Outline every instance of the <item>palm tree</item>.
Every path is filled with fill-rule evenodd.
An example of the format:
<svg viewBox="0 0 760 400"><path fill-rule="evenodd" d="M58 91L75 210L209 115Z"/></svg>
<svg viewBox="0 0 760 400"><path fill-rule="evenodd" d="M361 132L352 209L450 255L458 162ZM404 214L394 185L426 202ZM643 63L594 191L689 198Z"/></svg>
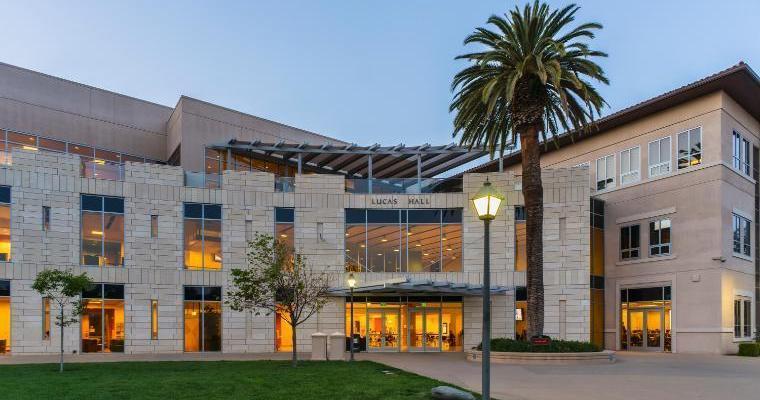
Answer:
<svg viewBox="0 0 760 400"><path fill-rule="evenodd" d="M541 144L547 146L548 141L556 141L557 135L563 130L569 135L582 134L588 131L606 103L589 80L609 84L603 70L591 58L607 56L603 52L591 50L585 40L594 38L594 31L603 27L597 23L586 23L570 28L580 7L573 5L553 10L547 5L536 0L532 5L526 4L522 10L518 7L503 16L492 15L487 21L495 30L478 27L463 43L481 46L481 51L462 55L456 58L470 61L470 65L455 75L451 88L455 93L449 111L457 111L454 120L454 138L461 133L460 144L472 147L487 147L492 158L498 150L500 158L507 146L515 146L519 137L521 151L522 183L526 214L528 337L543 336L544 315L542 230L543 216L543 194L540 162Z"/></svg>

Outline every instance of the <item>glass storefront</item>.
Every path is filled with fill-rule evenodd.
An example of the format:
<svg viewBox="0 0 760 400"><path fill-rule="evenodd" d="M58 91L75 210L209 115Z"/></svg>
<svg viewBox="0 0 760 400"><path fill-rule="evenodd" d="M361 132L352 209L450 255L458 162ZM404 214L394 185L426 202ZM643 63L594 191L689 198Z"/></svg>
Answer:
<svg viewBox="0 0 760 400"><path fill-rule="evenodd" d="M462 298L434 296L426 297L388 296L390 297L354 297L354 316L353 320L355 349L359 351L390 351L394 352L435 351L463 351L463 341ZM346 350L350 346L349 341L351 326L350 310L351 304L349 299L346 299Z"/></svg>
<svg viewBox="0 0 760 400"><path fill-rule="evenodd" d="M665 351L671 351L671 286L658 286L652 287L622 289L620 294L621 298L621 318L620 323L621 341L620 346L622 350Z"/></svg>
<svg viewBox="0 0 760 400"><path fill-rule="evenodd" d="M11 316L10 293L10 280L0 280L0 354L10 353L11 349Z"/></svg>
<svg viewBox="0 0 760 400"><path fill-rule="evenodd" d="M346 271L363 272L462 272L462 209L427 209L393 210L363 209L346 209L345 244L345 259Z"/></svg>
<svg viewBox="0 0 760 400"><path fill-rule="evenodd" d="M98 352L124 352L125 327L124 308L124 285L114 284L95 284L81 293L85 304L84 313L81 317L81 353Z"/></svg>

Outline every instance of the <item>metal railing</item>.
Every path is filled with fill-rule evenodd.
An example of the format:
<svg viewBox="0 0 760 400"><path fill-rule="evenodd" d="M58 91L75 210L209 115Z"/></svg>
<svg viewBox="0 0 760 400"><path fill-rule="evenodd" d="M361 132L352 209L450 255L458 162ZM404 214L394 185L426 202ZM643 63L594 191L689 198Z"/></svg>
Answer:
<svg viewBox="0 0 760 400"><path fill-rule="evenodd" d="M102 160L96 160L92 161L81 161L81 177L111 180L124 181L125 169L124 164L104 161Z"/></svg>
<svg viewBox="0 0 760 400"><path fill-rule="evenodd" d="M221 175L219 174L188 171L184 171L184 185L189 187L202 188L216 189L221 188Z"/></svg>
<svg viewBox="0 0 760 400"><path fill-rule="evenodd" d="M414 178L363 179L345 179L346 192L351 193L384 194L412 194L431 193L454 192L462 192L462 177L456 178L424 178L420 179Z"/></svg>
<svg viewBox="0 0 760 400"><path fill-rule="evenodd" d="M275 192L295 192L295 177L289 177L275 176Z"/></svg>

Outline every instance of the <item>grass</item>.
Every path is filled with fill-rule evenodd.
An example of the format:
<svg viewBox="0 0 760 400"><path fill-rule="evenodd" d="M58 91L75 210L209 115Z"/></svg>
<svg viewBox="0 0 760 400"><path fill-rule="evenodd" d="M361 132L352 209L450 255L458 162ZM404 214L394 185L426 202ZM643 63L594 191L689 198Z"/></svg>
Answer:
<svg viewBox="0 0 760 400"><path fill-rule="evenodd" d="M430 399L430 389L445 383L368 361L359 361L352 364L344 362L303 362L295 369L290 366L289 361L205 361L201 362L131 362L109 363L66 363L64 374L57 373L58 364L0 365L0 398L6 400L29 399L83 400L92 399L159 399L163 400L264 399L373 399L396 400Z"/></svg>

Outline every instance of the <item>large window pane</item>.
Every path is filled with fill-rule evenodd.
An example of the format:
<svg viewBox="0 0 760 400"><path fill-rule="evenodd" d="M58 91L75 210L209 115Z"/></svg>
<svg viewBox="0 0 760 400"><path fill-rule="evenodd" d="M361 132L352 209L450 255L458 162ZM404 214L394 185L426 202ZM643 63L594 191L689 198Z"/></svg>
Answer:
<svg viewBox="0 0 760 400"><path fill-rule="evenodd" d="M366 230L364 224L359 225L346 225L345 250L345 261L346 271L352 271L357 272L364 271L366 267Z"/></svg>
<svg viewBox="0 0 760 400"><path fill-rule="evenodd" d="M526 271L527 267L527 253L526 230L526 225L525 221L515 221L515 271Z"/></svg>
<svg viewBox="0 0 760 400"><path fill-rule="evenodd" d="M407 234L408 251L407 272L439 272L440 268L441 224L413 224L409 223Z"/></svg>
<svg viewBox="0 0 760 400"><path fill-rule="evenodd" d="M204 250L204 269L221 269L222 264L221 231L221 220L208 220L204 220Z"/></svg>
<svg viewBox="0 0 760 400"><path fill-rule="evenodd" d="M292 327L289 322L289 316L287 312L283 310L281 310L276 313L275 318L275 350L279 352L289 352L293 350L292 331Z"/></svg>
<svg viewBox="0 0 760 400"><path fill-rule="evenodd" d="M11 327L10 304L10 297L0 297L0 354L10 353L11 349Z"/></svg>
<svg viewBox="0 0 760 400"><path fill-rule="evenodd" d="M10 204L0 204L0 261L10 261L11 257L10 216Z"/></svg>
<svg viewBox="0 0 760 400"><path fill-rule="evenodd" d="M372 224L368 225L367 236L369 266L368 270L372 272L396 272L400 271L400 255L402 231L398 223L390 225Z"/></svg>
<svg viewBox="0 0 760 400"><path fill-rule="evenodd" d="M442 261L443 259L443 272L462 272L462 256L463 252L462 243L462 224L447 224L443 226L442 238L441 236L443 252Z"/></svg>
<svg viewBox="0 0 760 400"><path fill-rule="evenodd" d="M442 350L456 352L463 350L463 328L462 303L444 303L442 308L441 321Z"/></svg>
<svg viewBox="0 0 760 400"><path fill-rule="evenodd" d="M203 242L202 225L203 221L200 219L185 219L184 224L184 256L185 268L192 269L203 269Z"/></svg>
<svg viewBox="0 0 760 400"><path fill-rule="evenodd" d="M104 300L103 317L104 328L103 347L103 351L110 352L124 352L124 300Z"/></svg>
<svg viewBox="0 0 760 400"><path fill-rule="evenodd" d="M184 301L184 351L189 352L197 352L201 351L201 301Z"/></svg>
<svg viewBox="0 0 760 400"><path fill-rule="evenodd" d="M203 317L203 335L204 351L221 351L222 326L221 313L221 302L209 302L204 302Z"/></svg>
<svg viewBox="0 0 760 400"><path fill-rule="evenodd" d="M102 214L98 212L92 212L82 211L82 232L81 261L82 265L87 265L96 266L103 265L101 258L101 254L103 247L103 239L104 233L102 230Z"/></svg>
<svg viewBox="0 0 760 400"><path fill-rule="evenodd" d="M124 218L123 214L104 214L104 236L103 265L112 266L118 266L123 265L124 245Z"/></svg>

